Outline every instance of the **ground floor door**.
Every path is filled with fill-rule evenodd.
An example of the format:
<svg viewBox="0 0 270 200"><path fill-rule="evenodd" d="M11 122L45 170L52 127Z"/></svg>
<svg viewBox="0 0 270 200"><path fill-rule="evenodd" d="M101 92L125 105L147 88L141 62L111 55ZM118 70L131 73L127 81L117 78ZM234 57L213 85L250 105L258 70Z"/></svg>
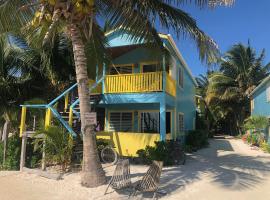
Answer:
<svg viewBox="0 0 270 200"><path fill-rule="evenodd" d="M171 133L172 128L171 125L171 112L166 112L166 134Z"/></svg>

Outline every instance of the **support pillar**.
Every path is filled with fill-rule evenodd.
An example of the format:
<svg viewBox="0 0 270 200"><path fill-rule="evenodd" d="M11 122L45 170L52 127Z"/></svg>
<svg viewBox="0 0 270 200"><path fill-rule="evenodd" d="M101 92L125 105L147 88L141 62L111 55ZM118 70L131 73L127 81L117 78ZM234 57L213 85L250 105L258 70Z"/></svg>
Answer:
<svg viewBox="0 0 270 200"><path fill-rule="evenodd" d="M50 126L51 122L52 113L50 108L47 108L46 112L45 121L45 129L46 129Z"/></svg>
<svg viewBox="0 0 270 200"><path fill-rule="evenodd" d="M165 141L166 139L166 109L165 98L163 98L160 102L160 139L161 141Z"/></svg>
<svg viewBox="0 0 270 200"><path fill-rule="evenodd" d="M21 150L20 165L20 171L22 172L25 165L26 150L27 138L27 134L23 134L22 137L22 143Z"/></svg>
<svg viewBox="0 0 270 200"><path fill-rule="evenodd" d="M72 127L73 123L73 111L72 107L70 107L69 112L69 126Z"/></svg>
<svg viewBox="0 0 270 200"><path fill-rule="evenodd" d="M163 71L162 76L162 80L163 84L162 82L163 89L163 92L166 92L166 61L165 56L163 53L162 60L162 73Z"/></svg>
<svg viewBox="0 0 270 200"><path fill-rule="evenodd" d="M21 117L20 132L20 136L21 138L25 130L26 126L25 127L26 117L26 108L24 105L22 108Z"/></svg>
<svg viewBox="0 0 270 200"><path fill-rule="evenodd" d="M46 143L45 142L45 138L43 141L42 157L42 161L41 165L43 165L41 167L44 172L46 170L46 166L45 153L45 147Z"/></svg>
<svg viewBox="0 0 270 200"><path fill-rule="evenodd" d="M98 63L96 66L96 83L98 81L99 69Z"/></svg>
<svg viewBox="0 0 270 200"><path fill-rule="evenodd" d="M65 100L64 111L66 112L68 110L69 98L69 94L68 92L65 96Z"/></svg>
<svg viewBox="0 0 270 200"><path fill-rule="evenodd" d="M106 67L104 63L103 65L103 70L102 74L103 78L102 85L102 93L104 94L106 91L105 83L106 83L105 79L106 73Z"/></svg>

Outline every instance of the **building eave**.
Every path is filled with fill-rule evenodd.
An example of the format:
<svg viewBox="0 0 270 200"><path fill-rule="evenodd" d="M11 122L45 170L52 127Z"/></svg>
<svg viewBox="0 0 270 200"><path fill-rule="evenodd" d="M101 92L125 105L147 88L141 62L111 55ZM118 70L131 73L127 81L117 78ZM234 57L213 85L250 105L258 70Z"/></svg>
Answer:
<svg viewBox="0 0 270 200"><path fill-rule="evenodd" d="M266 77L253 91L249 94L249 97L253 96L257 91L269 81L270 81L270 76Z"/></svg>

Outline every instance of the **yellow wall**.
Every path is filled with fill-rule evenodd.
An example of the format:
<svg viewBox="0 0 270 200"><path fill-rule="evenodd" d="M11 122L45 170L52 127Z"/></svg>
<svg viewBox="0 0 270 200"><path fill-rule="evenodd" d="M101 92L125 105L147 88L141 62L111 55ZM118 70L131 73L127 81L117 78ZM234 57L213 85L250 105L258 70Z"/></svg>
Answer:
<svg viewBox="0 0 270 200"><path fill-rule="evenodd" d="M97 133L97 138L102 138L108 140L108 142L115 147L116 151L120 154L118 155L126 156L130 156L137 157L138 155L136 154L137 150L141 149L145 149L146 145L154 146L154 142L160 140L160 135L158 134L137 133L135 133L115 132L101 132Z"/></svg>

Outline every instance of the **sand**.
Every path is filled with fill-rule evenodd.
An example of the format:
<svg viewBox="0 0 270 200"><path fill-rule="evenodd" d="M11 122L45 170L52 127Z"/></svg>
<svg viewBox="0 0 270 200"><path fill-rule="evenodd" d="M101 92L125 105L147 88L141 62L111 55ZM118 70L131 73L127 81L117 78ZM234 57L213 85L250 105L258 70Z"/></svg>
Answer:
<svg viewBox="0 0 270 200"><path fill-rule="evenodd" d="M231 138L220 138L218 139L210 140L210 147L189 155L187 161L186 165L177 167L164 168L162 173L161 184L161 190L167 191L167 195L161 197L161 199L168 200L176 199L187 200L250 200L265 200L270 199L270 155L266 154L259 150L255 150L240 140ZM0 200L81 200L108 199L112 200L117 199L128 199L127 192L111 192L104 196L103 194L106 188L105 185L93 189L85 188L80 185L80 173L74 173L66 174L61 181L52 180L35 175L26 173L4 171L0 173ZM147 169L147 166L131 165L132 181L135 181L143 175ZM108 176L112 175L115 166L106 166L105 171ZM143 196L139 195L136 199L149 199L149 195Z"/></svg>

